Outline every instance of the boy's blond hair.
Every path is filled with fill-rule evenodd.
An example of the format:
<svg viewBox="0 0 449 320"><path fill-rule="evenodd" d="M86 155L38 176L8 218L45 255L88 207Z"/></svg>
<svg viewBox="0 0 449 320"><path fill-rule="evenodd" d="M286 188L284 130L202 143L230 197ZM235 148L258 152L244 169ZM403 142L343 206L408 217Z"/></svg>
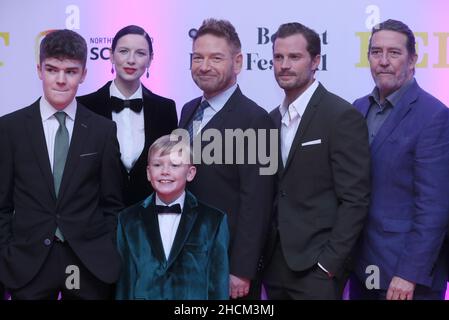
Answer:
<svg viewBox="0 0 449 320"><path fill-rule="evenodd" d="M148 153L147 160L149 164L151 157L158 152L162 156L168 155L173 152L177 152L179 156L183 157L182 158L184 162L186 159L189 163L182 163L185 164L193 164L193 158L190 145L183 140L180 136L172 134L162 136L155 141L153 143L150 147Z"/></svg>

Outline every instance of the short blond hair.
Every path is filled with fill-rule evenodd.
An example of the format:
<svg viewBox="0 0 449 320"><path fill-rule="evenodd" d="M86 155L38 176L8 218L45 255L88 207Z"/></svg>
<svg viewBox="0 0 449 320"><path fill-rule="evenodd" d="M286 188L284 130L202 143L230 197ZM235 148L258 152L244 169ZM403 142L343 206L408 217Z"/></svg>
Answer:
<svg viewBox="0 0 449 320"><path fill-rule="evenodd" d="M150 163L151 157L158 153L162 156L168 155L174 151L177 151L182 156L184 152L188 156L184 159L188 159L189 163L187 164L193 164L193 157L190 145L183 140L180 136L172 134L162 136L155 141L153 143L150 147L148 153L147 162Z"/></svg>

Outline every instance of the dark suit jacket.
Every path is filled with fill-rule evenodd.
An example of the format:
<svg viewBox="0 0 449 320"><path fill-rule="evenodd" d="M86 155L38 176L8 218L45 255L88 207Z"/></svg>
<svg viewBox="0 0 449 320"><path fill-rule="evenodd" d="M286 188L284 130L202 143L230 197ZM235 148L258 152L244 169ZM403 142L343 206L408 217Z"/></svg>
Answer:
<svg viewBox="0 0 449 320"><path fill-rule="evenodd" d="M364 282L367 276L366 268L369 264L379 266L381 289L388 289L392 277L396 276L438 290L445 289L447 278L447 258L440 249L447 230L449 218L449 109L439 101L419 87L415 80L410 88L404 93L399 103L395 106L371 144L372 174L372 193L369 217L360 242L356 267L357 276ZM364 96L353 103L361 113L366 117L370 105L369 96Z"/></svg>
<svg viewBox="0 0 449 320"><path fill-rule="evenodd" d="M35 276L44 262L52 246L56 227L59 227L68 243L87 268L98 278L107 283L114 283L119 276L120 260L114 243L117 213L123 208L122 199L122 181L120 177L120 160L115 123L94 114L78 103L71 141L58 199L55 195L53 178L47 150L38 100L32 105L0 118L0 175L2 180L0 186L0 277L6 286L13 289L23 286Z"/></svg>
<svg viewBox="0 0 449 320"><path fill-rule="evenodd" d="M124 196L125 204L128 206L144 199L153 191L150 183L148 182L146 173L148 149L155 140L163 135L170 134L172 130L177 128L177 115L174 101L157 95L146 88L142 86L144 107L143 108L144 115L145 143L143 150L141 154L129 173L122 164L122 170L125 187L125 192ZM83 96L77 97L77 100L92 111L109 119L112 119L112 110L110 106L110 89L111 80L96 92Z"/></svg>
<svg viewBox="0 0 449 320"><path fill-rule="evenodd" d="M143 202L130 206L120 214L117 238L119 251L123 261L123 271L117 284L116 299L168 299L172 300L201 299L229 299L229 285L228 248L229 237L226 216L223 212L208 206L198 201L191 193L187 192L183 211L179 225L168 260L165 256L159 229L158 216L154 211L154 193Z"/></svg>
<svg viewBox="0 0 449 320"><path fill-rule="evenodd" d="M272 210L274 176L260 175L259 170L262 165L256 164L212 164L208 165L202 164L197 165L197 173L195 179L188 185L188 189L192 191L199 199L227 213L230 230L230 274L251 279L255 277L263 245L265 240L268 223ZM221 110L217 113L203 129L216 128L224 136L224 129L270 129L275 127L267 112L247 97L237 88ZM189 102L183 107L179 126L186 129L202 98L198 98ZM234 155L239 151L234 149ZM203 142L203 147L208 144Z"/></svg>
<svg viewBox="0 0 449 320"><path fill-rule="evenodd" d="M278 190L275 201L280 242L287 264L292 271L306 270L319 262L330 272L335 275L342 274L346 262L361 230L368 211L369 197L369 147L367 129L364 119L360 115L348 102L329 92L320 83L304 112L292 144L285 167L280 159L280 169L278 173ZM277 127L281 129L281 115L278 107L270 113ZM313 141L317 143L307 144Z"/></svg>

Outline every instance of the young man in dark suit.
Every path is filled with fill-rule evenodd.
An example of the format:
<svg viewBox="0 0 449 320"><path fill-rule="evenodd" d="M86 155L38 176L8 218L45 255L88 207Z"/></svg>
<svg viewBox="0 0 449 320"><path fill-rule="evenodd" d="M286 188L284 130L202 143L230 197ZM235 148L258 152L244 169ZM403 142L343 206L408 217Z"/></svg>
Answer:
<svg viewBox="0 0 449 320"><path fill-rule="evenodd" d="M224 164L224 158L231 153L235 155L242 150L230 149L226 150L223 146L221 159L222 163L197 164L197 178L187 186L200 200L227 213L230 230L230 297L235 298L246 297L256 299L260 299L260 291L256 285L250 286L250 280L255 279L272 207L274 179L272 175L262 175L260 161L252 164L247 160L240 164ZM203 96L186 103L182 110L180 127L190 130L191 138L197 136L195 122L200 124L200 136L210 129L225 138L225 129L251 131L268 130L274 127L268 113L254 102L243 95L237 83L237 77L242 67L241 43L235 29L229 21L210 19L204 21L193 40L192 66L191 71L193 80L203 92ZM248 157L248 143L243 151L246 160ZM202 142L203 149L209 143Z"/></svg>
<svg viewBox="0 0 449 320"><path fill-rule="evenodd" d="M269 299L341 299L343 289L348 273L348 261L367 214L369 199L369 149L366 124L358 112L347 102L327 90L313 78L320 63L320 39L317 33L299 23L288 23L280 26L274 38L273 49L273 64L276 80L286 94L280 106L272 111L271 115L280 131L280 167L277 178L276 210L266 254L266 266L264 281Z"/></svg>
<svg viewBox="0 0 449 320"><path fill-rule="evenodd" d="M122 208L122 180L120 176L120 157L116 135L116 128L113 122L91 112L76 102L75 97L79 85L86 75L87 44L81 36L71 30L58 30L46 35L40 46L40 58L37 70L43 85L43 96L31 105L0 118L0 175L2 179L0 186L0 278L11 293L13 299L56 299L61 291L62 299L104 299L112 297L111 285L119 278L120 260L115 243L116 215Z"/></svg>

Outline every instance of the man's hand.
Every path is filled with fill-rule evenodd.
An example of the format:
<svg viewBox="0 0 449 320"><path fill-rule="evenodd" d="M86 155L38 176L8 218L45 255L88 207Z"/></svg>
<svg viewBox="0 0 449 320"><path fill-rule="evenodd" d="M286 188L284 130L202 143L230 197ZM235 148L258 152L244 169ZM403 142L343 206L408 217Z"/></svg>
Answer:
<svg viewBox="0 0 449 320"><path fill-rule="evenodd" d="M232 299L240 298L245 296L248 295L249 290L250 286L250 280L245 278L240 278L231 274L230 273L229 284L229 294Z"/></svg>
<svg viewBox="0 0 449 320"><path fill-rule="evenodd" d="M396 276L394 276L391 281L387 292L386 299L389 300L413 300L413 296L416 284Z"/></svg>

